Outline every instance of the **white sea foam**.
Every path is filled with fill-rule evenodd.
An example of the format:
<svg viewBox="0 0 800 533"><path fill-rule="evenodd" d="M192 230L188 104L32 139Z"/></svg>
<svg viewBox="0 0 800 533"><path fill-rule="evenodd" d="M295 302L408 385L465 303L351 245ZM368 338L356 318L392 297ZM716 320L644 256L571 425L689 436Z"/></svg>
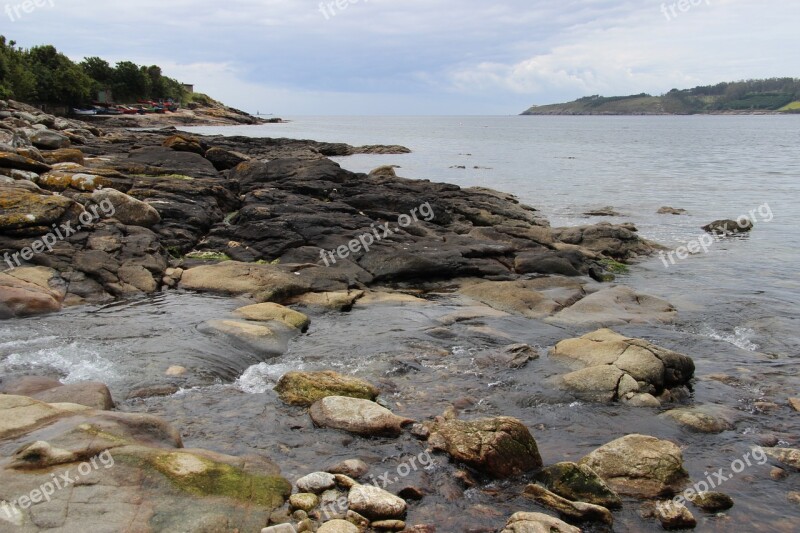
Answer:
<svg viewBox="0 0 800 533"><path fill-rule="evenodd" d="M281 376L290 371L298 369L296 365L285 363L271 364L264 362L249 367L234 383L235 387L243 392L251 394L263 394L274 388Z"/></svg>
<svg viewBox="0 0 800 533"><path fill-rule="evenodd" d="M116 365L95 349L84 346L76 342L65 345L24 352L14 352L7 356L0 364L0 369L4 371L49 368L59 373L62 377L62 383L72 383L86 381L98 381L109 384L119 378L119 371Z"/></svg>
<svg viewBox="0 0 800 533"><path fill-rule="evenodd" d="M703 335L713 339L727 342L745 350L754 351L759 351L759 346L750 340L757 334L753 329L740 326L735 327L733 333L721 333L706 325L700 332Z"/></svg>

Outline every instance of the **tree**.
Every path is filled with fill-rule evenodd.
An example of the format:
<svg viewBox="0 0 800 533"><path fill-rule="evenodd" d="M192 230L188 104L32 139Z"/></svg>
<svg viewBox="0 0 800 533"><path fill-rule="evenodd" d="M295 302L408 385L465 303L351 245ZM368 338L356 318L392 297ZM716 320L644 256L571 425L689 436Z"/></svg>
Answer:
<svg viewBox="0 0 800 533"><path fill-rule="evenodd" d="M123 61L116 64L112 78L113 82L112 86L115 99L119 101L133 101L140 98L148 98L151 90L151 81L145 70L133 63L128 61Z"/></svg>
<svg viewBox="0 0 800 533"><path fill-rule="evenodd" d="M93 80L77 65L64 55L58 52L52 45L32 47L27 53L28 63L36 81L36 99L41 102L70 105L85 102L90 96L93 84Z"/></svg>

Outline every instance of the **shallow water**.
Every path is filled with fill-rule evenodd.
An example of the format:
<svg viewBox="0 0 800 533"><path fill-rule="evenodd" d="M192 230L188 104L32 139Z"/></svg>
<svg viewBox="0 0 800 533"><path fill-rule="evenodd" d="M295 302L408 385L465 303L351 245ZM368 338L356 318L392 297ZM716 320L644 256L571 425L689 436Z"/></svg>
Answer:
<svg viewBox="0 0 800 533"><path fill-rule="evenodd" d="M401 164L400 175L491 187L512 192L543 211L557 225L587 224L603 220L580 215L588 208L612 205L627 216L612 221L634 221L644 236L672 247L699 236L699 226L718 218L736 217L768 202L774 217L746 237L726 240L667 269L658 257L636 265L618 281L673 302L681 312L674 326L631 326L614 329L693 356L697 366L694 402L727 406L738 416L737 429L718 435L694 435L659 417L651 410L581 403L555 389L549 380L567 369L545 355L558 340L586 333L517 317L475 319L442 328L441 317L469 304L450 294L429 295L429 303L359 307L349 314L311 313L312 329L292 342L286 356L262 358L200 331L207 320L229 317L242 300L172 292L137 300L71 310L55 315L0 323L0 375L53 374L68 382L90 379L108 383L123 410L161 414L181 429L187 447L203 447L234 454L262 453L271 457L291 480L342 459L358 456L370 463L375 477L392 472L424 449L409 434L397 439L363 439L313 427L304 410L282 405L271 387L288 370L334 369L369 379L383 389L382 399L397 413L420 420L436 416L457 401L465 417L505 415L518 417L532 429L546 463L577 459L602 444L633 431L670 439L683 447L687 468L695 482L743 457L765 435L775 435L787 446L800 447L800 415L787 408L786 397L800 395L797 253L800 244L792 226L798 214L798 117L470 117L466 118L302 119L290 124L230 129L225 132L314 138L356 144L401 143L416 150L405 156L359 156L340 160L345 167L360 172L387 162ZM489 531L501 527L513 512L538 509L520 497L525 479L497 483L485 480L466 492L453 479L455 468L439 455L433 468L416 470L386 488L419 485L430 494L410 507L409 523L437 523L440 531ZM797 531L800 509L785 498L789 491L800 491L800 475L777 482L769 478L771 463L749 467L718 489L733 496L737 506L720 517L696 512L700 531ZM485 356L503 345L520 342L538 347L543 357L518 371L485 362ZM659 527L638 517L639 502L627 499L614 531L658 531ZM174 385L183 389L169 397L124 401L130 391L152 385ZM687 208L691 216L654 215L661 205ZM167 378L163 372L173 364L188 368L185 378ZM761 411L755 403L766 400L779 404L778 410ZM721 373L736 378L728 385L707 377ZM492 169L449 169L456 164Z"/></svg>

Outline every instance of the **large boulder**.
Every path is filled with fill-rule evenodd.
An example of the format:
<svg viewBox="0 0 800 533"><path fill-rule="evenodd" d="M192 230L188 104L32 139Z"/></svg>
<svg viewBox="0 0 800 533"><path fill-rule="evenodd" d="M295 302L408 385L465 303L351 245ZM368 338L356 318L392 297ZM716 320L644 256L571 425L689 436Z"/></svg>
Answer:
<svg viewBox="0 0 800 533"><path fill-rule="evenodd" d="M404 500L378 487L370 485L356 485L350 489L348 496L348 506L350 510L354 511L367 518L374 521L379 520L401 518L405 515L407 505Z"/></svg>
<svg viewBox="0 0 800 533"><path fill-rule="evenodd" d="M482 473L497 478L505 478L521 474L542 467L542 460L535 440L526 426L519 420L509 417L499 417L468 421L439 417L434 422L427 424L430 434L428 442L433 449L445 452L454 460L467 465Z"/></svg>
<svg viewBox="0 0 800 533"><path fill-rule="evenodd" d="M596 401L630 400L642 394L659 395L666 390L687 385L694 376L695 366L693 360L687 356L655 345L644 340L625 337L609 329L600 329L580 337L561 341L550 352L551 357L563 360L575 367L583 367L563 377L562 384L566 388L585 398Z"/></svg>
<svg viewBox="0 0 800 533"><path fill-rule="evenodd" d="M83 211L82 207L74 201L66 197L44 193L33 192L20 187L10 188L3 187L0 196L0 233L11 233L22 235L41 235L53 230L52 225L76 220Z"/></svg>
<svg viewBox="0 0 800 533"><path fill-rule="evenodd" d="M36 268L22 267L0 274L0 320L57 312L61 310L66 291L58 284L63 282L52 269L42 267ZM37 275L29 278L28 273L44 271L44 277Z"/></svg>
<svg viewBox="0 0 800 533"><path fill-rule="evenodd" d="M640 257L648 256L662 248L658 245L641 238L637 233L637 229L630 224L618 225L613 225L609 223L601 223L596 225L579 227L555 228L553 232L556 239L564 243L577 246L623 262L628 262Z"/></svg>
<svg viewBox="0 0 800 533"><path fill-rule="evenodd" d="M163 146L170 149L181 152L189 152L201 155L205 154L205 150L198 138L193 136L182 134L177 134L168 137L163 141Z"/></svg>
<svg viewBox="0 0 800 533"><path fill-rule="evenodd" d="M304 406L310 406L323 398L331 396L358 398L372 401L378 396L379 390L371 384L363 380L350 376L343 375L332 371L322 372L290 372L281 377L275 389L284 402L291 405Z"/></svg>
<svg viewBox="0 0 800 533"><path fill-rule="evenodd" d="M109 410L114 409L115 405L108 387L104 383L90 382L63 385L33 394L33 398L48 403L69 403L81 405L97 410Z"/></svg>
<svg viewBox="0 0 800 533"><path fill-rule="evenodd" d="M103 189L94 191L91 198L93 203L100 204L107 202L113 206L113 213L108 214L126 225L150 228L160 222L161 218L157 210L150 205L146 203L114 189Z"/></svg>
<svg viewBox="0 0 800 533"><path fill-rule="evenodd" d="M220 171L232 169L244 162L250 160L249 156L238 152L216 147L212 147L205 152L205 158L209 160L214 166L218 170Z"/></svg>
<svg viewBox="0 0 800 533"><path fill-rule="evenodd" d="M553 322L584 327L594 325L611 326L629 324L665 324L673 322L677 316L677 310L668 302L659 298L639 293L628 287L622 286L614 286L602 289L589 295L570 306L560 311L552 318Z"/></svg>
<svg viewBox="0 0 800 533"><path fill-rule="evenodd" d="M403 426L411 424L413 420L395 415L387 409L371 401L353 398L336 396L328 396L318 401L311 406L309 413L312 419L318 426L341 430L364 436L382 436L395 437L401 434Z"/></svg>
<svg viewBox="0 0 800 533"><path fill-rule="evenodd" d="M587 466L597 473L612 489L621 494L644 498L654 498L660 496L671 496L680 491L689 481L688 474L683 466L683 456L680 448L672 442L649 436L633 434L621 438L604 445L580 460L579 464Z"/></svg>

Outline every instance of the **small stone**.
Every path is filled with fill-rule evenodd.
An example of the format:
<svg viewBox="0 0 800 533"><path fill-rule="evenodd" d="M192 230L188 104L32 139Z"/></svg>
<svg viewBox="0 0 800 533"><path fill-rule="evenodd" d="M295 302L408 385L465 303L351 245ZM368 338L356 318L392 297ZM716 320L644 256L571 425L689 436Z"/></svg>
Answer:
<svg viewBox="0 0 800 533"><path fill-rule="evenodd" d="M779 481L785 479L789 476L788 472L778 467L774 467L770 472L770 476L772 480Z"/></svg>
<svg viewBox="0 0 800 533"><path fill-rule="evenodd" d="M327 472L334 474L342 474L350 477L351 478L357 479L365 475L369 470L369 466L364 461L357 459L351 459L340 462L329 468Z"/></svg>
<svg viewBox="0 0 800 533"><path fill-rule="evenodd" d="M666 530L683 529L691 529L696 527L697 521L688 509L682 504L671 500L660 503L657 503L655 507L655 516Z"/></svg>
<svg viewBox="0 0 800 533"><path fill-rule="evenodd" d="M317 531L317 533L359 533L359 528L353 524L345 520L335 519L324 523Z"/></svg>
<svg viewBox="0 0 800 533"><path fill-rule="evenodd" d="M362 530L366 530L370 525L370 521L363 516L356 512L348 509L346 516L346 520L351 523L358 527Z"/></svg>
<svg viewBox="0 0 800 533"><path fill-rule="evenodd" d="M787 500L793 503L800 505L800 492L796 492L792 491L794 492L789 492L787 495Z"/></svg>
<svg viewBox="0 0 800 533"><path fill-rule="evenodd" d="M166 376L171 376L175 377L184 375L188 372L186 368L182 366L170 366L165 373Z"/></svg>
<svg viewBox="0 0 800 533"><path fill-rule="evenodd" d="M690 497L689 500L696 506L704 511L715 513L727 510L734 506L734 502L732 498L725 494L717 492L701 492Z"/></svg>
<svg viewBox="0 0 800 533"><path fill-rule="evenodd" d="M297 533L297 530L290 524L281 524L263 528L260 533Z"/></svg>
<svg viewBox="0 0 800 533"><path fill-rule="evenodd" d="M418 424L413 424L410 431L411 435L420 440L427 440L430 435L430 431L425 425L417 423Z"/></svg>
<svg viewBox="0 0 800 533"><path fill-rule="evenodd" d="M292 517L295 521L300 522L308 518L308 514L307 512L302 510L303 509L298 509L292 513Z"/></svg>
<svg viewBox="0 0 800 533"><path fill-rule="evenodd" d="M407 507L406 502L400 498L384 490L374 486L368 485L359 485L351 488L348 498L349 508L371 520L375 520L401 518L405 514Z"/></svg>
<svg viewBox="0 0 800 533"><path fill-rule="evenodd" d="M335 487L336 483L335 478L333 475L326 472L316 472L303 477L297 480L296 484L299 490L306 493L319 494Z"/></svg>
<svg viewBox="0 0 800 533"><path fill-rule="evenodd" d="M798 412L800 412L800 398L789 398L789 403L794 410Z"/></svg>
<svg viewBox="0 0 800 533"><path fill-rule="evenodd" d="M355 480L343 474L335 474L334 477L337 485L343 488L349 489L359 484Z"/></svg>
<svg viewBox="0 0 800 533"><path fill-rule="evenodd" d="M406 500L411 500L418 501L424 499L424 493L421 488L410 486L402 489L398 492L398 496Z"/></svg>
<svg viewBox="0 0 800 533"><path fill-rule="evenodd" d="M371 527L375 529L384 530L399 531L405 529L406 525L405 521L395 520L382 520L382 521L371 522Z"/></svg>
<svg viewBox="0 0 800 533"><path fill-rule="evenodd" d="M780 406L773 402L760 401L754 403L754 407L760 411L773 411L780 408Z"/></svg>
<svg viewBox="0 0 800 533"><path fill-rule="evenodd" d="M315 531L315 523L310 519L306 518L298 523L296 527L298 533L303 533L307 532L312 533Z"/></svg>
<svg viewBox="0 0 800 533"><path fill-rule="evenodd" d="M294 509L298 509L307 512L312 510L319 505L319 497L315 494L309 492L307 493L300 493L291 495L289 499L290 506Z"/></svg>

